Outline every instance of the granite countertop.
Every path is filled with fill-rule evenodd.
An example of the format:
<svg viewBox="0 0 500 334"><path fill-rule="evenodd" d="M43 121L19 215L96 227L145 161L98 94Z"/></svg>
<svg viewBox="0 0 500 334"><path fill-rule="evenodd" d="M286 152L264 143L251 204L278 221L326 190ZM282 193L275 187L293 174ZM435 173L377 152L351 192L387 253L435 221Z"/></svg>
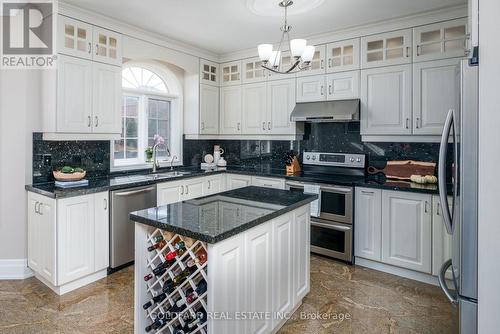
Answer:
<svg viewBox="0 0 500 334"><path fill-rule="evenodd" d="M287 191L250 186L205 197L171 204L130 213L130 219L137 222L179 234L209 243L216 243L303 206L317 199L317 195L297 193L291 193ZM219 214L223 211L229 214Z"/></svg>
<svg viewBox="0 0 500 334"><path fill-rule="evenodd" d="M61 198L78 196L98 192L116 190L139 186L144 186L164 182L228 172L236 174L284 178L292 181L321 183L348 186L373 188L434 194L438 194L438 189L437 185L423 185L410 182L392 180L388 180L382 175L362 177L337 176L329 175L316 175L303 173L299 173L292 175L286 175L285 169L277 169L266 167L230 166L218 169L206 171L196 167L188 168L176 168L175 171L185 171L187 174L170 178L155 178L153 174L133 174L113 176L101 178L89 179L89 186L67 189L57 188L53 182L29 185L25 185L25 189L39 194L53 198ZM448 193L451 194L451 184L448 187ZM171 171L167 169L158 173L163 173Z"/></svg>

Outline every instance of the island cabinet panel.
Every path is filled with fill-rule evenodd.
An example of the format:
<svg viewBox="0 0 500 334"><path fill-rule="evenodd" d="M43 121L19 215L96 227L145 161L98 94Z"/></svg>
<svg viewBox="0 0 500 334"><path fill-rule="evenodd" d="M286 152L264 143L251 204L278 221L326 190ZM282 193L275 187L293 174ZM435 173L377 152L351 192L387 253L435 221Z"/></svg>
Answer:
<svg viewBox="0 0 500 334"><path fill-rule="evenodd" d="M247 265L247 271L246 276L248 280L248 286L246 298L247 304L245 311L252 312L264 312L268 313L272 311L272 296L273 286L272 273L273 269L272 264L272 229L270 224L264 224L247 231L245 238L245 242ZM253 334L268 333L272 331L272 322L264 317L261 318L248 320L247 326L247 333Z"/></svg>
<svg viewBox="0 0 500 334"><path fill-rule="evenodd" d="M293 223L292 215L284 215L273 222L273 243L274 247L273 252L273 280L275 284L273 286L273 311L283 314L292 310L293 306L293 264L292 260L293 252ZM274 319L274 325L277 325L281 319Z"/></svg>
<svg viewBox="0 0 500 334"><path fill-rule="evenodd" d="M356 188L355 197L355 227L355 256L377 261L381 261L382 233L382 190L378 189L362 188Z"/></svg>
<svg viewBox="0 0 500 334"><path fill-rule="evenodd" d="M293 245L294 251L293 265L294 275L294 304L296 304L302 300L309 292L310 288L310 263L309 259L310 249L310 211L304 210L297 210L294 216L294 241Z"/></svg>
<svg viewBox="0 0 500 334"><path fill-rule="evenodd" d="M209 309L222 314L229 314L228 319L215 319L208 324L208 333L228 334L241 333L245 333L245 322L240 320L234 319L235 312L242 312L246 309L245 269L245 243L244 234L226 240L209 248L209 264L208 269L209 275L213 273L214 279L210 280L208 288L209 298L208 297Z"/></svg>

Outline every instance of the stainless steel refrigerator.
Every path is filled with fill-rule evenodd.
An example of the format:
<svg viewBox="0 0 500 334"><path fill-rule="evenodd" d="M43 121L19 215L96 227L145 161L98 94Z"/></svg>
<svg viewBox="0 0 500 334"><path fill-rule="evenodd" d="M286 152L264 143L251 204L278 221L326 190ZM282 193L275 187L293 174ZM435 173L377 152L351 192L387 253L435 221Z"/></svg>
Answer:
<svg viewBox="0 0 500 334"><path fill-rule="evenodd" d="M439 182L440 200L443 213L443 220L447 231L452 237L452 258L445 262L440 270L439 281L443 291L450 301L459 307L459 322L460 333L466 334L477 333L477 306L478 244L478 150L478 66L470 66L468 60L462 60L460 67L460 110L450 110L447 116L441 142L439 164ZM452 201L448 200L447 180L451 180L452 186ZM450 267L452 275L451 283L445 279L445 274ZM447 161L448 153L454 157L451 166ZM451 146L453 154L447 150Z"/></svg>

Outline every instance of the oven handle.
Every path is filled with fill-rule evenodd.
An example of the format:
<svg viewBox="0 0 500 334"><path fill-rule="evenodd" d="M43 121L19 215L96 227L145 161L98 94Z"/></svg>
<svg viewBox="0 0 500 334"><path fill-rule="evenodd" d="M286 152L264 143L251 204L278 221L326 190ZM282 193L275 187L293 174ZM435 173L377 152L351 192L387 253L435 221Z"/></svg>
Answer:
<svg viewBox="0 0 500 334"><path fill-rule="evenodd" d="M325 228L332 229L340 231L348 231L352 229L352 227L343 226L330 224L321 223L313 220L311 221L311 225Z"/></svg>

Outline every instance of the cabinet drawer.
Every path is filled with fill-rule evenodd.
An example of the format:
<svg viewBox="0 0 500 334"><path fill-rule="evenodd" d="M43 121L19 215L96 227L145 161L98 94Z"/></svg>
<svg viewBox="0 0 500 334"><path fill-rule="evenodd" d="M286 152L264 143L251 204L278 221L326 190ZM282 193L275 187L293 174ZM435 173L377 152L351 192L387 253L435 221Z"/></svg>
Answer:
<svg viewBox="0 0 500 334"><path fill-rule="evenodd" d="M281 189L284 190L285 188L285 180L283 179L274 178L256 177L252 177L252 185L255 186L269 188Z"/></svg>

